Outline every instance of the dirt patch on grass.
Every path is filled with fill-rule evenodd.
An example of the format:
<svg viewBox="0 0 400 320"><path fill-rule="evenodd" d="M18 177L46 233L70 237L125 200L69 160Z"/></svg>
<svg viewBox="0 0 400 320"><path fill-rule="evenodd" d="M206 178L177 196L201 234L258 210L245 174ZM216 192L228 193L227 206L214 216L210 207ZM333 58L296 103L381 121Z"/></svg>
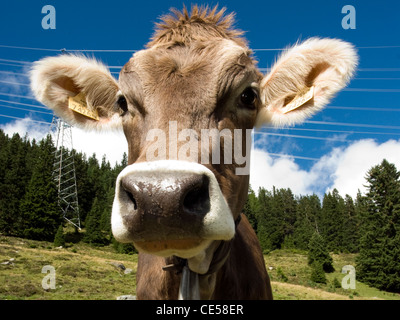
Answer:
<svg viewBox="0 0 400 320"><path fill-rule="evenodd" d="M279 299L281 298L295 300L359 300L372 299L374 300L379 298L369 298L352 296L350 292L348 296L335 293L328 292L323 290L294 284L272 281L271 284L275 298Z"/></svg>

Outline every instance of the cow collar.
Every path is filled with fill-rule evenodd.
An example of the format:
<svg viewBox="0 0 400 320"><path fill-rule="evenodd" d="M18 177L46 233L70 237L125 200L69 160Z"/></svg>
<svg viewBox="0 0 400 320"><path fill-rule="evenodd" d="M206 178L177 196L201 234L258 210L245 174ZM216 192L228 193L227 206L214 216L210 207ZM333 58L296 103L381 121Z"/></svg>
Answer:
<svg viewBox="0 0 400 320"><path fill-rule="evenodd" d="M227 241L221 241L213 253L213 256L207 272L203 274L200 274L191 270L189 266L188 260L174 256L169 258L169 263L162 268L165 271L175 271L176 274L182 274L179 290L179 300L196 300L200 299L200 286L201 278L206 278L213 275L224 265L228 258L232 247L232 240ZM235 228L236 230L241 220L241 213L235 221Z"/></svg>

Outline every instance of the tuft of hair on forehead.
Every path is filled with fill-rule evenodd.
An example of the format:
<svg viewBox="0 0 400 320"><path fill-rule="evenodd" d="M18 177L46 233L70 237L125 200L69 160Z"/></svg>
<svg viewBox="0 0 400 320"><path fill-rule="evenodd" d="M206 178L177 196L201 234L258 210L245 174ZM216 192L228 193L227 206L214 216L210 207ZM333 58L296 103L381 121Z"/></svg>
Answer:
<svg viewBox="0 0 400 320"><path fill-rule="evenodd" d="M247 42L242 36L244 32L234 28L235 13L225 14L226 8L218 9L218 5L211 9L207 6L201 7L193 5L190 14L185 5L182 11L175 9L170 9L171 13L161 17L161 22L156 23L156 27L155 32L151 40L147 45L148 48L158 45L165 45L169 46L180 45L187 45L194 41L208 41L217 38L229 39L244 47L247 46Z"/></svg>

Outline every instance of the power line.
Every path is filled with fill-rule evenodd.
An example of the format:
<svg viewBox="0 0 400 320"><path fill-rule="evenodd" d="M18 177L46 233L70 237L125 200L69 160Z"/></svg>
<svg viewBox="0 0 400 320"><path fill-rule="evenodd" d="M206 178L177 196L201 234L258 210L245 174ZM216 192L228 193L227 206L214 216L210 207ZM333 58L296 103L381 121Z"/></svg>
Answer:
<svg viewBox="0 0 400 320"><path fill-rule="evenodd" d="M359 49L389 49L400 48L400 46L396 45L392 45L394 46L357 46L354 48ZM288 49L290 49L290 45L288 48L262 48L252 49L252 51L284 51Z"/></svg>
<svg viewBox="0 0 400 320"><path fill-rule="evenodd" d="M355 47L358 49L381 49L396 48L400 48L400 46L396 45L392 45L394 46L373 46Z"/></svg>
<svg viewBox="0 0 400 320"><path fill-rule="evenodd" d="M305 123L316 124L336 125L349 126L355 126L364 127L377 128L396 129L400 129L400 127L396 126L392 126L372 125L359 124L345 123L332 122L316 121L305 121ZM389 111L400 111L396 109L386 109L372 108L350 107L339 107L331 106L330 108L344 109L355 110L365 110L378 111L382 110ZM28 96L6 93L0 93L0 95L2 95L27 99L34 100L36 99L32 96ZM0 99L0 101L13 103L14 104L18 104L40 108L46 108L47 107L43 107L31 104L24 104L16 102L9 101L3 100Z"/></svg>
<svg viewBox="0 0 400 320"><path fill-rule="evenodd" d="M356 70L358 71L365 72L396 72L400 71L400 68L360 68Z"/></svg>
<svg viewBox="0 0 400 320"><path fill-rule="evenodd" d="M323 125L342 126L346 126L363 127L372 128L389 129L393 129L400 130L400 126L396 126L378 125L363 124L351 123L331 122L325 121L315 121L307 120L309 121L304 121L304 123L311 124Z"/></svg>
<svg viewBox="0 0 400 320"><path fill-rule="evenodd" d="M400 89L384 89L366 88L345 88L341 90L343 91L352 92L377 92L392 93L396 93L400 92Z"/></svg>
<svg viewBox="0 0 400 320"><path fill-rule="evenodd" d="M271 51L284 51L288 49L282 48L255 48L257 49L252 49L252 51L256 52Z"/></svg>
<svg viewBox="0 0 400 320"><path fill-rule="evenodd" d="M12 109L27 111L32 112L40 113L50 115L52 115L52 113L36 110L33 110L24 108L9 106L0 104L0 107L4 107Z"/></svg>
<svg viewBox="0 0 400 320"><path fill-rule="evenodd" d="M260 134L273 135L286 136L298 138L316 139L319 140L337 140L342 141L345 139L327 138L323 138L304 136L293 135L277 134L262 132L254 132L254 134ZM283 154L271 153L267 153L271 156L282 157L298 159L305 160L317 161L320 159L316 158L308 157L291 155ZM0 114L0 117L4 117L9 118L20 120L25 120L38 123L45 124L51 124L48 122L35 120L28 118L24 118L6 115ZM294 130L303 130L301 129L295 129L294 127ZM303 129L306 130L313 130L311 129ZM348 141L347 138L346 141Z"/></svg>
<svg viewBox="0 0 400 320"><path fill-rule="evenodd" d="M27 96L14 94L6 93L1 93L0 91L0 95L4 95L14 97L28 99L33 100L37 100L32 96Z"/></svg>
<svg viewBox="0 0 400 320"><path fill-rule="evenodd" d="M273 156L279 157L282 158L291 158L305 160L318 161L321 160L317 158L307 157L299 156L283 154L272 153L268 153L268 155Z"/></svg>
<svg viewBox="0 0 400 320"><path fill-rule="evenodd" d="M44 106L40 106L38 105L29 104L18 102L8 100L4 100L0 99L0 102L2 102L14 104L20 105L34 107L36 108L47 109L47 110L50 109Z"/></svg>
<svg viewBox="0 0 400 320"><path fill-rule="evenodd" d="M126 53L140 51L137 49L69 49L63 48L59 49L49 48L27 47L22 46L0 45L0 48L2 48L28 50L44 51L59 52L67 51L72 52L74 51L79 52L117 52ZM380 46L356 46L357 49L387 49L400 48L400 46L396 45L382 45ZM286 50L291 47L286 48L261 48L251 49L254 51L282 51Z"/></svg>
<svg viewBox="0 0 400 320"><path fill-rule="evenodd" d="M383 135L400 135L400 133L386 132L376 132L370 131L366 132L358 131L351 131L339 130L319 129L298 128L297 128L283 128L279 130L290 130L318 132L340 133L351 134L356 134Z"/></svg>
<svg viewBox="0 0 400 320"><path fill-rule="evenodd" d="M64 49L68 52L96 52L115 53L134 53L136 52L140 50L126 49L87 49Z"/></svg>
<svg viewBox="0 0 400 320"><path fill-rule="evenodd" d="M36 48L28 47L16 46L0 45L0 48L18 49L29 50L46 51L60 52L62 50L58 49L54 49Z"/></svg>
<svg viewBox="0 0 400 320"><path fill-rule="evenodd" d="M366 72L399 72L400 70L400 68L358 68L357 71ZM263 72L267 72L271 71L272 68L258 68L259 70Z"/></svg>
<svg viewBox="0 0 400 320"><path fill-rule="evenodd" d="M10 66L17 67L24 67L27 65L20 64L22 65L14 64L0 62L0 65Z"/></svg>
<svg viewBox="0 0 400 320"><path fill-rule="evenodd" d="M391 80L395 81L399 81L400 79L400 78L364 78L356 77L352 80L368 80L385 81L391 81ZM20 76L29 77L29 75L25 73L16 73L18 72L0 70L0 73L10 74L12 75L16 75ZM113 74L119 74L119 72L110 72Z"/></svg>
<svg viewBox="0 0 400 320"><path fill-rule="evenodd" d="M341 141L341 142L350 140L338 138L320 137L305 136L288 134L284 134L268 132L254 132L254 134L268 135L273 136L278 136L294 138L307 139L317 140L332 141Z"/></svg>
<svg viewBox="0 0 400 320"><path fill-rule="evenodd" d="M400 68L358 68L357 71L366 72L396 72L400 71ZM18 65L13 64L1 63L0 64L15 66L19 67L32 64L32 61L25 61L8 59L0 58L0 61L14 63L18 63ZM77 49L75 50L69 50L67 51L84 52L134 52L138 50L99 50L95 49L93 50ZM285 49L255 49L261 51L266 51L283 50ZM124 66L108 66L109 68L116 69L120 69ZM399 80L399 78L380 78L383 80ZM272 68L259 68L260 71L270 71ZM373 78L355 78L361 80L361 79L366 80L375 79ZM59 51L54 49L42 49L46 50ZM29 49L41 49L39 48L26 48ZM65 48L61 50L66 50ZM18 47L21 48L23 47Z"/></svg>
<svg viewBox="0 0 400 320"><path fill-rule="evenodd" d="M29 50L43 51L58 52L105 52L114 53L112 52L119 53L117 52L126 53L133 53L139 50L134 49L68 49L64 48L58 49L44 48L30 47L16 46L0 45L0 48L16 49Z"/></svg>
<svg viewBox="0 0 400 320"><path fill-rule="evenodd" d="M386 132L375 132L367 131L369 132L351 131L336 130L320 129L294 128L278 128L278 130L292 130L303 131L320 132L339 133L352 134L385 135L400 135L400 133ZM296 138L312 139L317 140L336 140L341 141L344 139L336 138L325 138L305 136L294 135L286 134L282 134L266 132L255 132L255 134L260 134L280 136L284 136ZM0 106L8 108L22 110L32 112L36 112L51 115L54 113L28 109L15 107L3 105L0 104ZM0 98L0 102L12 103L22 105L30 106L38 108L42 108L48 110L48 108L34 105L2 100ZM373 126L372 124L367 126Z"/></svg>
<svg viewBox="0 0 400 320"><path fill-rule="evenodd" d="M400 80L400 78L359 78L357 77L352 80L393 80L397 81Z"/></svg>
<svg viewBox="0 0 400 320"><path fill-rule="evenodd" d="M15 63L26 64L31 64L33 63L29 61L13 60L12 60L0 58L0 61Z"/></svg>
<svg viewBox="0 0 400 320"><path fill-rule="evenodd" d="M12 116L0 114L0 117L4 117L9 118L20 120L25 120L34 122L39 123L46 124L50 125L51 124L50 122L34 120L29 118L24 118Z"/></svg>
<svg viewBox="0 0 400 320"><path fill-rule="evenodd" d="M394 89L366 88L345 88L341 90L343 91L350 92L373 92L392 93L396 93L400 92L400 89ZM18 85L27 86L29 87L30 85L25 83L13 82L4 81L0 80L1 83L11 84ZM111 68L118 68L114 66L113 66L108 67Z"/></svg>
<svg viewBox="0 0 400 320"><path fill-rule="evenodd" d="M397 108L380 108L374 107L376 108L366 107L353 107L335 106L327 106L326 109L335 109L346 110L365 111L373 111L392 112L400 112L400 108L396 109Z"/></svg>
<svg viewBox="0 0 400 320"><path fill-rule="evenodd" d="M31 86L29 84L14 82L0 80L0 83L2 83L16 85L29 86L27 87Z"/></svg>
<svg viewBox="0 0 400 320"><path fill-rule="evenodd" d="M356 70L358 71L363 72L400 72L400 68L360 68ZM12 66L17 67L25 67L29 65L28 63L22 64L14 64L10 63L0 62L0 65ZM263 72L267 72L271 71L272 68L258 68L259 71ZM108 66L108 68L113 69L121 69L124 67L122 66Z"/></svg>
<svg viewBox="0 0 400 320"><path fill-rule="evenodd" d="M369 107L358 107L338 106L327 106L324 108L329 109L349 110L362 111L368 111L389 112L400 112L400 107L398 108L389 108ZM1 100L0 98L0 101L5 102L10 102L10 103L23 105L35 107L39 108L43 108L47 109L47 107L30 104L28 104L16 102L5 100ZM14 83L12 84L18 84L25 85L27 84L18 83ZM4 82L2 81L0 81L0 82Z"/></svg>
<svg viewBox="0 0 400 320"><path fill-rule="evenodd" d="M6 71L0 70L0 73L2 73L14 75L20 76L29 77L29 75L25 73L18 73L11 71Z"/></svg>

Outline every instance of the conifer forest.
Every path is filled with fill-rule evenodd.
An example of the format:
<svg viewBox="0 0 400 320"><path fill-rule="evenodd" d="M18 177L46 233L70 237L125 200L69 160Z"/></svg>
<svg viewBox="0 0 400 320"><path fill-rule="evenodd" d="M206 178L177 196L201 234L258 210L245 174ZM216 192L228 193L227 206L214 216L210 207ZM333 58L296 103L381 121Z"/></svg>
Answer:
<svg viewBox="0 0 400 320"><path fill-rule="evenodd" d="M400 171L395 165L384 160L368 170L365 175L366 194L359 192L354 200L349 194L343 197L336 188L320 197L316 195L294 195L290 189L266 189L253 190L250 186L247 201L243 210L257 234L262 249L265 254L277 249L290 248L308 251L309 264L312 268L316 283L321 274L332 271L332 259L329 252L345 252L357 254L357 279L376 288L393 292L400 292ZM40 141L31 140L16 134L11 137L0 130L0 234L36 240L53 241L62 241L62 229L67 223L59 211L57 187L53 175L55 147L50 136ZM95 246L113 245L118 252L128 253L135 249L131 246L119 244L113 239L110 222L116 179L119 173L127 164L127 155L124 156L120 163L110 164L105 157L99 162L94 154L89 156L72 150L68 150L74 161L79 204L79 213L82 230L76 233L79 240Z"/></svg>

